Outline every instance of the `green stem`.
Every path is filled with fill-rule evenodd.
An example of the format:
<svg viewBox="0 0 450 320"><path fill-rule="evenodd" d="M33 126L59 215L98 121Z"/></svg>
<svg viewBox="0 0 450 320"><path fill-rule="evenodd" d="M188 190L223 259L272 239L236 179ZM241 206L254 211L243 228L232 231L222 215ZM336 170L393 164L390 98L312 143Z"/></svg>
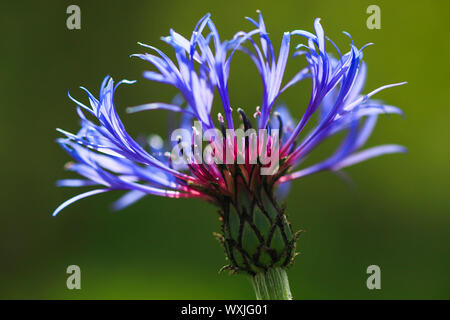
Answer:
<svg viewBox="0 0 450 320"><path fill-rule="evenodd" d="M292 300L292 294L291 294L287 275L285 270L281 268L274 268L262 273L258 273L251 278L254 289L258 300Z"/></svg>

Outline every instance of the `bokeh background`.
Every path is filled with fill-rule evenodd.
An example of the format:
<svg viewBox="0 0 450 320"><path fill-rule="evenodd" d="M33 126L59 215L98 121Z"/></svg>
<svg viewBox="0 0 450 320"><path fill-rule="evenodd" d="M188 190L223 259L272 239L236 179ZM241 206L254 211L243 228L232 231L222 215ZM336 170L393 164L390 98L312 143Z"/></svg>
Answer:
<svg viewBox="0 0 450 320"><path fill-rule="evenodd" d="M365 51L365 59L368 64L367 91L388 83L408 81L407 85L382 92L377 97L404 109L407 117L382 116L369 144L398 143L409 147L409 154L384 156L347 169L356 186L351 187L331 173L320 173L295 182L287 201L287 211L294 229L305 229L298 243L301 254L288 273L293 293L296 299L450 299L450 208L449 49L450 5L444 1L217 1L26 1L2 2L0 6L1 64L0 168L1 176L0 209L0 298L67 299L250 299L254 297L250 282L245 276L218 275L218 270L226 263L222 249L211 233L220 229L215 208L198 200L177 200L149 197L120 212L112 212L109 205L122 194L110 193L86 199L66 209L55 219L50 214L61 202L81 191L54 187L56 179L72 177L62 166L70 159L56 144L56 126L76 132L78 123L74 105L67 97L67 91L84 102L87 98L77 86L82 85L96 92L104 75L139 80L135 86L125 86L118 91L117 107L132 136L148 133L165 134L167 113L161 111L127 115L124 108L152 101L170 101L175 89L141 79L141 73L150 65L128 57L131 53L142 52L137 40L169 49L159 38L172 28L188 37L198 19L209 11L223 38L229 38L237 31L252 28L243 16L256 16L255 9L261 9L273 41L278 49L282 32L295 29L313 30L313 19L320 16L326 32L345 52L349 41L340 31L350 31L358 47L370 41L376 44ZM251 60L241 54L233 61L230 84L232 104L251 111L260 103L261 84ZM308 98L310 86L307 82L293 88L281 98L300 117ZM66 289L66 267L72 264L80 265L82 274L82 290ZM382 290L366 289L366 268L373 263L381 267ZM81 30L66 29L66 7L77 3L81 8ZM372 3L381 7L381 30L368 30L366 9ZM338 141L334 140L317 151L316 159L323 157ZM304 62L300 59L288 64L288 74L293 74Z"/></svg>

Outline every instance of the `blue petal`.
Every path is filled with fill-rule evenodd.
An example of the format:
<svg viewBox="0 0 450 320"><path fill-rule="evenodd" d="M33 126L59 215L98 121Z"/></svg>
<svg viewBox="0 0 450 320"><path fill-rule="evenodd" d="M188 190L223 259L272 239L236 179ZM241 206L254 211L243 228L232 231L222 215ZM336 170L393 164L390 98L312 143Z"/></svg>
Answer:
<svg viewBox="0 0 450 320"><path fill-rule="evenodd" d="M367 149L351 155L347 157L332 167L333 170L339 170L346 167L351 166L358 163L369 159L375 157L380 156L385 154L398 153L405 153L408 151L405 147L398 145L382 145Z"/></svg>
<svg viewBox="0 0 450 320"><path fill-rule="evenodd" d="M113 210L117 211L125 208L140 200L141 199L146 196L146 193L139 191L133 190L128 192L115 202L112 205Z"/></svg>
<svg viewBox="0 0 450 320"><path fill-rule="evenodd" d="M110 189L98 189L90 191L80 194L66 201L56 208L52 215L53 216L55 216L62 210L66 207L75 202L84 198L98 194L110 191Z"/></svg>

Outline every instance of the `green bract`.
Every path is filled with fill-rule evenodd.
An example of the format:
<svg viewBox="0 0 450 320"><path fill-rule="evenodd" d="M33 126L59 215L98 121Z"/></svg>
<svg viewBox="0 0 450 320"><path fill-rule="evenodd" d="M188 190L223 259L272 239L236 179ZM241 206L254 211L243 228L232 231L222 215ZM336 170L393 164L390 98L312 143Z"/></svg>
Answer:
<svg viewBox="0 0 450 320"><path fill-rule="evenodd" d="M251 275L276 267L285 267L291 264L295 255L296 241L300 232L294 234L284 212L284 208L278 204L270 192L266 190L264 185L259 186L256 191L249 192L245 185L241 183L240 188L236 189L234 197L225 202L219 212L222 225L222 235L217 235L225 249L226 256L231 263L225 268L238 272L245 272Z"/></svg>

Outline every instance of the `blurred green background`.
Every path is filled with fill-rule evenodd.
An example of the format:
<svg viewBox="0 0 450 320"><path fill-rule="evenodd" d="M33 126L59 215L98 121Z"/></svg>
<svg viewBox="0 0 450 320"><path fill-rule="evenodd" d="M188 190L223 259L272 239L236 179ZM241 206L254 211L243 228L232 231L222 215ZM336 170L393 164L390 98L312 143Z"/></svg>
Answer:
<svg viewBox="0 0 450 320"><path fill-rule="evenodd" d="M398 143L409 147L409 154L381 157L345 170L354 178L356 188L350 188L332 173L320 173L295 182L287 201L287 210L293 227L305 229L298 243L300 255L288 273L294 297L298 299L413 299L450 298L450 202L449 57L450 2L390 1L108 1L97 1L28 1L4 2L0 5L1 65L0 86L1 90L0 145L1 160L0 227L0 298L114 299L250 299L254 297L250 282L245 276L218 275L218 270L226 263L222 249L211 233L220 229L215 208L198 200L177 200L149 197L120 212L110 212L110 204L122 194L118 192L88 198L67 208L56 219L50 216L56 206L82 190L55 188L56 179L73 177L62 169L69 158L56 144L56 126L76 132L78 123L74 105L67 97L67 91L80 100L87 101L79 84L97 92L104 75L139 80L135 86L125 86L118 90L117 107L132 136L153 132L165 134L167 113L162 111L125 115L125 107L153 101L169 101L175 92L174 88L145 81L140 74L151 65L128 57L132 53L144 51L135 42L140 41L170 50L159 38L172 28L188 37L198 19L209 11L223 38L230 38L237 31L251 28L243 16L256 16L255 10L260 8L277 49L283 32L295 29L313 30L313 19L320 16L326 32L346 52L349 41L340 31L350 31L358 47L368 42L376 43L364 52L369 71L366 91L388 83L408 81L407 85L382 92L377 97L402 108L406 114L406 121L397 116L382 116L369 144ZM251 110L260 103L261 83L250 60L241 54L232 63L230 86L232 104ZM282 99L299 118L308 99L309 83L294 86ZM381 267L382 290L366 289L366 268L373 263ZM66 267L72 264L80 265L82 290L67 290L66 285ZM77 3L81 9L81 30L66 29L66 7ZM381 7L381 30L368 30L366 9L372 3ZM289 75L304 62L300 59L288 64ZM317 158L323 157L329 146L317 151Z"/></svg>

